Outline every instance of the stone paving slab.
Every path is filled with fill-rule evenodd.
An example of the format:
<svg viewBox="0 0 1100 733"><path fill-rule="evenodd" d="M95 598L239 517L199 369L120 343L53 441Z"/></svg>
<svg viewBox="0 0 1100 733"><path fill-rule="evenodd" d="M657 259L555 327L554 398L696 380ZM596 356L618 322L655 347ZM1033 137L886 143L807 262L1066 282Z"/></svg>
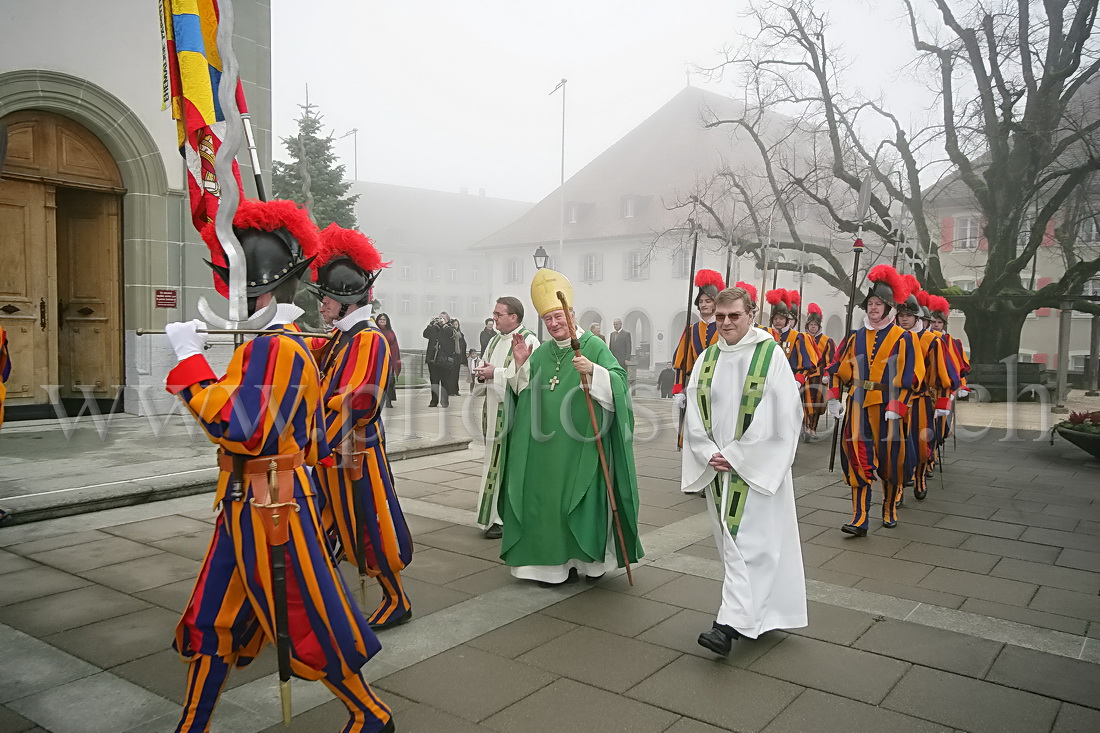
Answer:
<svg viewBox="0 0 1100 733"><path fill-rule="evenodd" d="M764 729L764 733L804 733L808 731L846 733L853 731L889 731L893 733L922 733L951 732L951 728L914 717L813 689L808 689L802 694Z"/></svg>
<svg viewBox="0 0 1100 733"><path fill-rule="evenodd" d="M1006 731L1025 733L1051 730L1060 705L1057 701L1030 693L1011 689L991 683L920 666L913 666L886 698L882 707L975 733L1002 733Z"/></svg>

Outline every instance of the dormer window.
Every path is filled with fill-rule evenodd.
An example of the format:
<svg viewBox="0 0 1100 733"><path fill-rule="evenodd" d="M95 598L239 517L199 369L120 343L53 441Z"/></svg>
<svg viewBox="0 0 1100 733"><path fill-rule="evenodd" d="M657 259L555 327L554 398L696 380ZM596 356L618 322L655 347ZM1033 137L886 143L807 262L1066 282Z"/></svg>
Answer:
<svg viewBox="0 0 1100 733"><path fill-rule="evenodd" d="M621 198L620 213L621 218L632 218L635 216L636 208L636 198L632 196L625 196Z"/></svg>
<svg viewBox="0 0 1100 733"><path fill-rule="evenodd" d="M569 203L566 207L566 222L572 224L577 223L580 215L580 205L577 203Z"/></svg>

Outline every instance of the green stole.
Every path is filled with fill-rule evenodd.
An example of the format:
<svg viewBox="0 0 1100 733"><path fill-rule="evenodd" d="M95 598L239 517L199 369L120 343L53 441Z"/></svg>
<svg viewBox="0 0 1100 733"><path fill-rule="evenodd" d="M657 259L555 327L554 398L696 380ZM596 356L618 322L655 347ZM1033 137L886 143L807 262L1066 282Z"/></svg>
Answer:
<svg viewBox="0 0 1100 733"><path fill-rule="evenodd" d="M489 453L489 465L478 510L478 523L487 525L491 520L491 509L496 499L496 490L498 486L502 464L502 434L506 419L505 406L509 406L512 399L510 392L506 386L497 408L494 422L493 443ZM486 355L491 355L502 338L502 334L496 333L486 349ZM514 356L513 351L510 347L504 362L500 369L505 370L512 364ZM482 423L483 433L487 434L487 402L483 406ZM514 333L518 332L525 338L533 333L521 325Z"/></svg>
<svg viewBox="0 0 1100 733"><path fill-rule="evenodd" d="M771 339L758 343L754 350L744 384L735 429L734 440L739 440L751 424L756 409L762 399L765 381L777 343ZM713 497L718 514L726 526L732 537L736 538L750 486L733 470L726 472L718 472L711 483ZM714 442L712 427L713 414L712 410L711 389L715 369L720 351L718 344L714 344L705 351L698 384L697 395L701 418L708 437ZM722 491L723 474L728 474L728 490Z"/></svg>

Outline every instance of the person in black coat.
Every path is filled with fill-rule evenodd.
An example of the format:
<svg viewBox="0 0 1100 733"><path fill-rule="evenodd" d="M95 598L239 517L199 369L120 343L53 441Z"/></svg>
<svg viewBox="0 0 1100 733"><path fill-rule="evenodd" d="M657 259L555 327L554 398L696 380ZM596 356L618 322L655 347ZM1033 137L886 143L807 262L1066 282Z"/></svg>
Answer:
<svg viewBox="0 0 1100 733"><path fill-rule="evenodd" d="M429 407L448 407L450 394L446 386L450 382L450 371L457 368L458 359L463 352L459 350L460 344L458 335L450 324L450 320L447 312L442 312L431 321L423 331L423 335L428 341L425 356L425 362L428 367L432 394Z"/></svg>
<svg viewBox="0 0 1100 733"><path fill-rule="evenodd" d="M657 385L659 392L661 398L672 398L672 388L675 381L675 371L673 367L673 362L666 362L666 368L658 375Z"/></svg>

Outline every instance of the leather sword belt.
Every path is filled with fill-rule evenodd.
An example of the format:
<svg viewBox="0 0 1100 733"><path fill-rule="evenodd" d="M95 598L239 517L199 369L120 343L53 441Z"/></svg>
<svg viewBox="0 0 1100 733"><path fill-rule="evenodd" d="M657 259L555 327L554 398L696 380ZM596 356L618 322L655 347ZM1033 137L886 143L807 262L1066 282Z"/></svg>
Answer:
<svg viewBox="0 0 1100 733"><path fill-rule="evenodd" d="M290 510L297 512L300 508L294 498L294 480L296 469L304 465L304 450L291 454L280 454L246 459L241 456L234 456L219 449L218 458L219 468L231 473L230 488L227 497L235 501L244 501L247 488L251 488L252 497L250 503L258 510L266 532L269 545L283 545L289 537L289 523L286 518Z"/></svg>
<svg viewBox="0 0 1100 733"><path fill-rule="evenodd" d="M869 390L882 390L887 388L883 383L867 380L856 381L856 385L866 391Z"/></svg>
<svg viewBox="0 0 1100 733"><path fill-rule="evenodd" d="M368 439L371 443L376 442L368 438L366 426L355 428L349 436L340 444L339 448L335 453L337 465L347 470L349 478L353 480L360 480L364 474L363 466L368 447Z"/></svg>

